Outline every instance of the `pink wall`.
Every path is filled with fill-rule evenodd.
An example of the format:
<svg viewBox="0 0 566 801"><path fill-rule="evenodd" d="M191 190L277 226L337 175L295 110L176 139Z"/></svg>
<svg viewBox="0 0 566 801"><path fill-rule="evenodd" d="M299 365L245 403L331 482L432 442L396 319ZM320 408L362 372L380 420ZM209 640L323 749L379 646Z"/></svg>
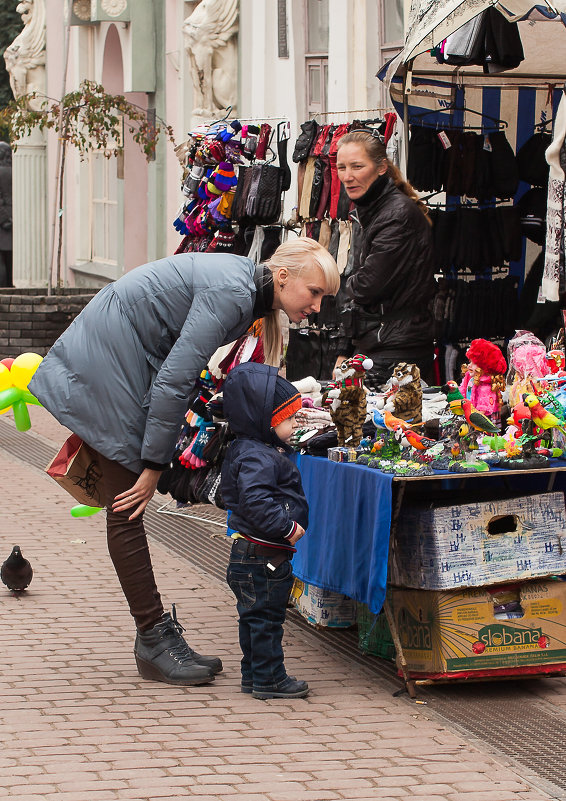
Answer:
<svg viewBox="0 0 566 801"><path fill-rule="evenodd" d="M126 125L124 135L124 217L123 221L124 243L124 270L129 270L147 261L147 242L146 227L148 199L148 180L146 159L139 146L134 141ZM123 69L121 45L116 27L112 25L108 31L105 44L102 82L106 91L113 94L123 94ZM126 93L125 98L132 103L147 109L147 97L145 93ZM123 228L118 224L118 236Z"/></svg>

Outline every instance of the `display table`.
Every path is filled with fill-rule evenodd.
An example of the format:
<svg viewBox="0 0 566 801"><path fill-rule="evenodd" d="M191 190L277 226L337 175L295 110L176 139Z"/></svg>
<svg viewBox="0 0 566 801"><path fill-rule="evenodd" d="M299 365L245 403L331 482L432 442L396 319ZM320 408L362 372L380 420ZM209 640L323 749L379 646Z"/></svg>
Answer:
<svg viewBox="0 0 566 801"><path fill-rule="evenodd" d="M418 489L422 495L431 497L444 489L465 488L469 497L487 482L493 492L524 494L566 489L566 460L552 459L549 467L532 471L491 468L488 473L459 473L437 472L432 476L400 477L355 464L333 462L325 458L296 454L294 458L300 471L310 508L308 534L297 543L297 552L293 560L293 572L300 580L343 594L366 604L375 615L384 609L391 629L400 667L410 693L415 692L404 670L404 658L390 610L385 602L390 533L394 531L401 507L410 490Z"/></svg>
<svg viewBox="0 0 566 801"><path fill-rule="evenodd" d="M294 458L301 473L304 488L309 504L309 533L297 543L297 552L293 560L293 573L303 581L344 594L367 605L375 615L382 609L385 596L390 532L394 527L408 487L433 488L434 483L453 488L466 485L469 491L470 483L489 481L493 488L501 487L502 492L511 490L527 494L566 488L566 460L553 459L549 467L531 472L492 468L489 472L464 474L440 471L431 476L399 477L357 464L333 462L325 458L296 454Z"/></svg>

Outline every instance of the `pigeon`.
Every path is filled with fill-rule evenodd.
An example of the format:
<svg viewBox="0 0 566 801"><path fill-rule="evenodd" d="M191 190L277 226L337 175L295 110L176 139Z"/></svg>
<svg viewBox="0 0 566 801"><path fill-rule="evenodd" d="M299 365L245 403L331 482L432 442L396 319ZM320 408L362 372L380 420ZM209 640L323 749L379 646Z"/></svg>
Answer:
<svg viewBox="0 0 566 801"><path fill-rule="evenodd" d="M0 577L2 581L10 590L18 592L25 590L31 582L33 574L32 568L28 560L23 557L19 546L14 546L10 555L3 563L0 570Z"/></svg>

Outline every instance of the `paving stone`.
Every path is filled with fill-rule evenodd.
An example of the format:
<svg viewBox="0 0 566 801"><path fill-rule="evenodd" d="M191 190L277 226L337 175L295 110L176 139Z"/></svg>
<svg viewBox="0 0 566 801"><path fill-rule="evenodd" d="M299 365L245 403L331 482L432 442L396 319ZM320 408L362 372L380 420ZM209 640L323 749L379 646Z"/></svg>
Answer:
<svg viewBox="0 0 566 801"><path fill-rule="evenodd" d="M226 669L212 686L182 689L140 679L132 654L135 630L106 550L103 516L76 521L69 513L75 502L42 473L43 464L34 467L0 449L0 518L6 531L15 532L36 573L28 591L17 598L5 592L0 605L0 645L3 655L0 684L4 712L0 724L0 788L19 801L184 801L189 794L207 801L375 801L531 801L543 801L551 797L530 787L514 764L472 746L460 734L403 698L392 698L390 684L321 643L288 626L285 641L287 669L306 678L314 689L309 699L258 702L239 693L239 654L236 617L230 588L154 542L150 543L158 585L168 608L175 601L181 621L186 621L192 646L222 655ZM69 433L43 409L33 406L31 436L59 447ZM531 697L566 707L566 680L538 681Z"/></svg>

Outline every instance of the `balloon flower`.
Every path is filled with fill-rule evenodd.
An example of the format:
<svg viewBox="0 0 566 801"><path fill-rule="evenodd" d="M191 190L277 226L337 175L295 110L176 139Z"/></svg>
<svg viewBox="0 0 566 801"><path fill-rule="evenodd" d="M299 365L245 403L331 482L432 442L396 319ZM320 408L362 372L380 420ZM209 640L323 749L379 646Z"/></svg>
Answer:
<svg viewBox="0 0 566 801"><path fill-rule="evenodd" d="M7 412L9 408L13 409L14 419L17 430L23 432L29 430L31 425L27 404L31 404L41 406L40 402L27 389L29 382L44 357L30 352L21 354L14 359L6 358L0 361L0 414Z"/></svg>
<svg viewBox="0 0 566 801"><path fill-rule="evenodd" d="M80 504L71 508L71 516L77 518L84 517L88 517L92 516L102 510L103 507L94 507L86 505Z"/></svg>

